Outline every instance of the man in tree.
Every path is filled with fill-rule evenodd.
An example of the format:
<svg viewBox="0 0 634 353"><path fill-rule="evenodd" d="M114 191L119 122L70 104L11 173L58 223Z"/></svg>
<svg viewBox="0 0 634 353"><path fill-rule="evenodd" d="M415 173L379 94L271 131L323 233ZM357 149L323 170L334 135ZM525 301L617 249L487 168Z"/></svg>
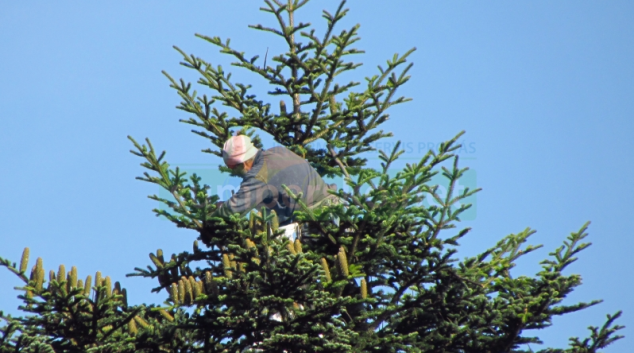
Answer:
<svg viewBox="0 0 634 353"><path fill-rule="evenodd" d="M253 144L250 138L245 135L238 135L230 138L224 145L222 153L225 164L231 169L234 174L243 178L239 191L225 202L221 202L214 215L224 217L238 213L243 215L254 209L258 209L263 206L276 212L281 226L289 225L293 219L293 212L301 208L284 189L283 184L287 187L296 195L301 195L301 200L311 209L322 205L336 203L337 197L328 193L329 187L307 161L285 148L280 146L264 150L258 150Z"/></svg>
<svg viewBox="0 0 634 353"><path fill-rule="evenodd" d="M365 89L339 75L360 66L346 58L362 51L350 46L359 40L356 26L340 32L333 28L347 13L343 0L335 12L322 12L328 26L323 37L314 33L307 22L296 22L296 11L309 0L266 0L263 10L278 19L279 30L258 25L251 27L283 37L289 51L275 56L275 66L260 65L218 37L198 36L219 47L221 52L235 57L234 66L254 72L274 87L268 92L294 102L291 113L281 100L279 115L250 91L251 85L232 81L230 73L182 50L184 66L202 75L198 82L212 90L211 95L199 95L189 84L166 75L183 100L179 108L195 116L182 121L200 128L195 134L208 138L215 147L206 151L222 157L229 168L244 179L239 191L216 210L217 195L208 195L200 177L171 167L147 139L147 146L135 142L132 153L145 159L141 165L151 171L138 178L164 188L172 197L149 196L167 206L153 211L181 228L196 230L205 247L195 241L192 249L165 258L161 248L149 255L153 264L130 275L158 279L158 290L170 293L164 305L127 305L127 291L100 272L81 281L75 268L46 271L40 257L28 276L29 248L25 249L19 264L0 257L0 267L5 267L24 282L21 309L30 315L16 318L0 313L0 352L76 353L89 351L130 353L177 352L348 353L525 352L540 341L533 331L551 326L553 318L599 304L599 300L563 306L562 302L582 282L580 275L562 273L590 243L585 242L587 223L541 262L542 270L533 276L510 276L518 259L542 247L526 243L534 231L529 228L506 237L478 255L457 260L457 247L470 228L458 230L461 214L469 208L469 197L480 189L452 192L468 169L457 166L462 132L395 174L390 173L403 151L398 143L390 152L379 151L381 169L370 168L360 154L373 151L370 143L392 135L377 128L388 119L387 109L409 99L395 95L395 90L408 81L407 55L396 55L368 79ZM268 233L275 224L274 216L226 221L218 218L244 214L257 207L269 207L288 228L297 209L305 211L303 227L318 226L317 232L292 243ZM569 349L544 349L539 352L595 353L622 337L615 333L624 327L613 323L622 314L608 315L603 327L592 327L588 339L572 338ZM284 146L259 151L247 136L229 136L229 130L256 126ZM313 166L324 175L345 175L350 192L332 196ZM237 109L236 119L216 109L219 104ZM349 207L330 207L314 212L310 209L340 201ZM441 192L435 175L444 177L448 192ZM341 227L316 221L341 219ZM324 149L310 144L318 138L327 143ZM436 200L426 207L422 200ZM300 157L289 151L302 151Z"/></svg>

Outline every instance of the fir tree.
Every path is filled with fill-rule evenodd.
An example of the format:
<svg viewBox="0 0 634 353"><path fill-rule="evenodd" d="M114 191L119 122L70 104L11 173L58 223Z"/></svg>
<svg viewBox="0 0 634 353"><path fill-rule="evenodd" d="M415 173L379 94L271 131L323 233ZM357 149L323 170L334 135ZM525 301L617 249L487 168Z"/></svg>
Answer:
<svg viewBox="0 0 634 353"><path fill-rule="evenodd" d="M184 122L195 127L194 133L208 139L212 147L204 151L219 156L223 144L233 133L248 134L262 148L258 133L269 133L275 141L305 158L324 176L342 176L350 189L335 192L344 203L312 211L303 206L296 218L312 230L306 242L291 242L280 234L276 216L263 209L246 217L213 218L218 199L198 177L171 167L149 141L140 145L133 138L134 154L142 158L148 171L139 179L159 185L170 193L171 199L150 196L167 207L153 212L192 232L193 249L166 257L160 249L150 255L151 265L130 275L158 279L156 291L166 294L164 304L128 306L126 289L99 273L81 280L74 266L68 272L63 265L47 274L40 257L28 275L30 249L26 248L19 265L0 258L0 263L24 281L21 293L23 317L0 316L5 321L0 330L0 352L523 352L528 343L540 343L533 330L549 326L553 317L584 309L600 301L562 306L561 301L582 282L579 275L563 275L563 271L589 243L585 243L587 224L572 234L542 262L542 270L533 277L510 275L518 258L541 247L525 244L534 231L529 229L506 237L480 255L462 260L455 259L458 242L470 229L459 229L460 214L471 206L460 201L479 191L467 189L455 196L452 189L467 169L458 167L456 136L392 177L387 173L402 152L398 145L389 153L374 151L370 143L391 135L378 128L388 119L387 108L409 100L396 94L397 89L408 81L408 53L396 55L363 83L341 81L340 74L360 66L350 58L363 51L354 48L359 25L342 31L336 26L347 13L344 2L333 12L323 11L327 31L319 34L295 18L308 0L265 0L262 10L277 19L278 27L250 26L256 30L269 32L289 46L286 52L270 58L251 57L231 47L228 39L197 35L234 59L233 65L270 84L269 97L280 99L277 107L251 94L252 85L233 81L229 72L181 49L183 66L199 73L198 83L207 93L199 95L191 84L165 74L182 100L178 108L190 114ZM592 327L589 339L572 338L568 349L545 349L540 352L596 352L622 337L614 333L623 327L613 324L620 312L610 316L601 328ZM449 190L443 197L431 180L438 172L448 180ZM379 170L367 166L366 155L377 152L383 163ZM423 199L434 199L436 206L423 206ZM301 204L297 194L286 191Z"/></svg>

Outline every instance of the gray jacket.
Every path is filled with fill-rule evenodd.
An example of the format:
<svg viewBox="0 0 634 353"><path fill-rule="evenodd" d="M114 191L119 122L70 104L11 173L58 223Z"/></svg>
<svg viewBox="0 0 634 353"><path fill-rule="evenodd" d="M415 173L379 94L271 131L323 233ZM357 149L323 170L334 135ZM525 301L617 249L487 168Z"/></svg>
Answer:
<svg viewBox="0 0 634 353"><path fill-rule="evenodd" d="M270 210L275 210L282 225L292 222L293 211L302 209L285 191L282 185L286 186L296 195L302 193L302 201L310 208L315 207L331 196L328 192L329 187L307 161L284 147L275 147L267 150L260 150L256 155L252 169L244 176L239 190L216 211L213 216L225 217L237 213L244 215L252 209L260 210L262 206Z"/></svg>

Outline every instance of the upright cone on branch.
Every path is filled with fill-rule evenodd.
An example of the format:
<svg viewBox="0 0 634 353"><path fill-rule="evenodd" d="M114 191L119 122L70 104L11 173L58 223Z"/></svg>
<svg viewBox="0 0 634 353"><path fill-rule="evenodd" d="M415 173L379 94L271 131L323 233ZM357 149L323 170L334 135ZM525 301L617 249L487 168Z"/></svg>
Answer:
<svg viewBox="0 0 634 353"><path fill-rule="evenodd" d="M174 317L168 312L165 310L163 309L159 311L160 314L169 321L172 322L174 321Z"/></svg>
<svg viewBox="0 0 634 353"><path fill-rule="evenodd" d="M95 277L95 286L98 287L102 286L102 275L100 271L97 271Z"/></svg>
<svg viewBox="0 0 634 353"><path fill-rule="evenodd" d="M219 293L217 284L213 278L213 277L210 271L206 271L204 281L207 294L211 294L216 295Z"/></svg>
<svg viewBox="0 0 634 353"><path fill-rule="evenodd" d="M89 275L88 275L85 281L84 286L84 294L85 296L89 296L91 291L92 285L92 277Z"/></svg>
<svg viewBox="0 0 634 353"><path fill-rule="evenodd" d="M68 289L69 291L77 287L77 281L78 275L76 266L72 266L71 269L71 270L68 275L68 284L67 282Z"/></svg>
<svg viewBox="0 0 634 353"><path fill-rule="evenodd" d="M342 246L337 255L337 262L338 268L340 272L343 277L347 277L349 276L349 272L347 258L345 251Z"/></svg>
<svg viewBox="0 0 634 353"><path fill-rule="evenodd" d="M367 283L364 277L362 280L361 278L360 292L362 300L367 298L368 291L367 290Z"/></svg>
<svg viewBox="0 0 634 353"><path fill-rule="evenodd" d="M298 239L296 239L294 243L294 248L297 254L301 254L303 251L301 241Z"/></svg>
<svg viewBox="0 0 634 353"><path fill-rule="evenodd" d="M254 249L257 256L257 254L259 253L255 244L251 239L247 238L245 242L246 242L247 249ZM252 257L251 260L256 263L259 264L260 264L260 262L259 258L255 257Z"/></svg>
<svg viewBox="0 0 634 353"><path fill-rule="evenodd" d="M122 304L123 308L127 308L128 306L128 302L127 291L124 287L122 290L121 288L122 300Z"/></svg>
<svg viewBox="0 0 634 353"><path fill-rule="evenodd" d="M116 295L120 295L122 291L121 287L120 282L116 281L114 284L113 294Z"/></svg>
<svg viewBox="0 0 634 353"><path fill-rule="evenodd" d="M254 236L258 234L264 230L263 224L261 220L263 216L261 212L258 211L257 213L253 212L249 212L249 226L252 236Z"/></svg>
<svg viewBox="0 0 634 353"><path fill-rule="evenodd" d="M50 270L49 273L49 278L48 287L47 287L51 292L55 292L55 288L52 284L55 279L56 281L56 275L54 270Z"/></svg>
<svg viewBox="0 0 634 353"><path fill-rule="evenodd" d="M297 255L297 253L295 249L294 244L292 242L288 242L286 245L287 250L292 254L295 255Z"/></svg>
<svg viewBox="0 0 634 353"><path fill-rule="evenodd" d="M135 336L136 335L138 331L136 323L137 322L133 319L129 321L128 326L128 332L133 336Z"/></svg>
<svg viewBox="0 0 634 353"><path fill-rule="evenodd" d="M202 280L198 279L197 281L196 279L196 284L198 288L198 292L201 294L208 294L205 289L205 286Z"/></svg>
<svg viewBox="0 0 634 353"><path fill-rule="evenodd" d="M236 272L240 272L240 269L238 265L237 261L231 261L230 264L231 264L231 268L235 269Z"/></svg>
<svg viewBox="0 0 634 353"><path fill-rule="evenodd" d="M192 300L195 300L201 293L197 283L194 277L192 276L191 275L188 279L188 280L192 289Z"/></svg>
<svg viewBox="0 0 634 353"><path fill-rule="evenodd" d="M198 242L196 239L193 243L193 253L195 254L200 252L200 248L199 247Z"/></svg>
<svg viewBox="0 0 634 353"><path fill-rule="evenodd" d="M186 287L184 282L182 278L178 283L178 300L179 304L186 304Z"/></svg>
<svg viewBox="0 0 634 353"><path fill-rule="evenodd" d="M42 258L38 257L36 261L36 289L38 292L42 291L43 287L44 279L45 275L45 271L43 267L43 262Z"/></svg>
<svg viewBox="0 0 634 353"><path fill-rule="evenodd" d="M280 115L282 116L286 116L288 115L286 105L287 104L283 101L285 100L280 100L279 107L280 105Z"/></svg>
<svg viewBox="0 0 634 353"><path fill-rule="evenodd" d="M145 329L149 328L150 326L144 319L138 316L135 316L134 319L136 322L138 324Z"/></svg>
<svg viewBox="0 0 634 353"><path fill-rule="evenodd" d="M62 263L59 267L56 279L58 283L59 283L63 282L66 278L66 272L65 267Z"/></svg>
<svg viewBox="0 0 634 353"><path fill-rule="evenodd" d="M22 254L19 271L22 273L26 272L27 268L28 268L29 254L30 251L28 247L25 247Z"/></svg>
<svg viewBox="0 0 634 353"><path fill-rule="evenodd" d="M106 276L105 279L104 284L106 291L106 297L111 297L112 295L112 287L111 278L108 276Z"/></svg>
<svg viewBox="0 0 634 353"><path fill-rule="evenodd" d="M228 255L226 253L222 255L222 261L224 272L226 277L230 279L232 278L231 263L231 262Z"/></svg>
<svg viewBox="0 0 634 353"><path fill-rule="evenodd" d="M325 258L321 258L321 265L325 273L326 278L327 282L331 282L332 280L328 264L326 259Z"/></svg>
<svg viewBox="0 0 634 353"><path fill-rule="evenodd" d="M169 295L170 293L170 298L175 304L179 304L180 302L180 300L178 286L176 283L172 283L171 287L170 285L170 290Z"/></svg>
<svg viewBox="0 0 634 353"><path fill-rule="evenodd" d="M273 216L271 220L271 227L274 233L275 232L279 229L279 219L275 210L272 210L271 213Z"/></svg>
<svg viewBox="0 0 634 353"><path fill-rule="evenodd" d="M191 283L186 277L182 277L182 281L184 285L185 294L184 299L185 304L190 305L193 303L193 289L191 285Z"/></svg>

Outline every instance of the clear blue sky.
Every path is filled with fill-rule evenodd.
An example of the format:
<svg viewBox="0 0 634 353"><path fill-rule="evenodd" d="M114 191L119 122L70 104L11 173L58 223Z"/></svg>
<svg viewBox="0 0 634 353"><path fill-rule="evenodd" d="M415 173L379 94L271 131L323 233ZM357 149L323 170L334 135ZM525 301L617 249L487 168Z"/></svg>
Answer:
<svg viewBox="0 0 634 353"><path fill-rule="evenodd" d="M591 245L568 272L582 274L584 283L566 303L603 298L605 303L554 321L554 327L538 333L549 345L564 346L569 336L587 336L586 326L603 324L605 314L624 309L625 335L634 335L632 234L628 225L634 210L634 122L634 3L627 1L491 1L485 2L349 1L350 12L344 26L361 23L359 48L367 51L356 59L366 64L352 78L360 81L397 52L402 53L415 45L411 82L399 92L414 100L393 110L384 128L394 133L395 138L413 146L404 157L419 158L427 147L466 129L461 164L474 170L481 192L475 201L477 213L462 223L474 230L461 244L460 258L487 249L503 236L530 227L539 231L532 240L546 247L518 264L517 275L538 272L538 262L589 219ZM196 235L154 217L150 210L158 205L145 196L159 192L156 187L133 179L142 173L141 160L129 153L128 134L140 140L149 136L158 149L166 149L169 162L189 168L215 168L220 159L198 152L207 146L203 139L190 133L190 127L177 121L189 117L174 108L180 100L159 71L165 70L177 77L194 78L178 64L180 56L171 46L176 45L209 61L227 65L227 60L212 46L194 37L194 32L231 38L234 46L250 55L276 54L283 47L274 37L247 28L247 24L272 24L270 16L258 11L259 1L191 1L185 6L172 2L85 2L3 1L0 13L0 179L0 256L18 261L23 247L30 246L32 259L43 257L46 270L77 265L82 278L98 270L129 288L131 303L162 302L163 296L148 293L154 282L124 275L149 263L147 253L161 247L168 253L189 249ZM6 271L0 271L0 309L16 313L18 280ZM298 16L323 28L319 9L334 9L337 1L316 0ZM611 347L607 352L627 352L631 336ZM237 78L252 79L236 72Z"/></svg>

